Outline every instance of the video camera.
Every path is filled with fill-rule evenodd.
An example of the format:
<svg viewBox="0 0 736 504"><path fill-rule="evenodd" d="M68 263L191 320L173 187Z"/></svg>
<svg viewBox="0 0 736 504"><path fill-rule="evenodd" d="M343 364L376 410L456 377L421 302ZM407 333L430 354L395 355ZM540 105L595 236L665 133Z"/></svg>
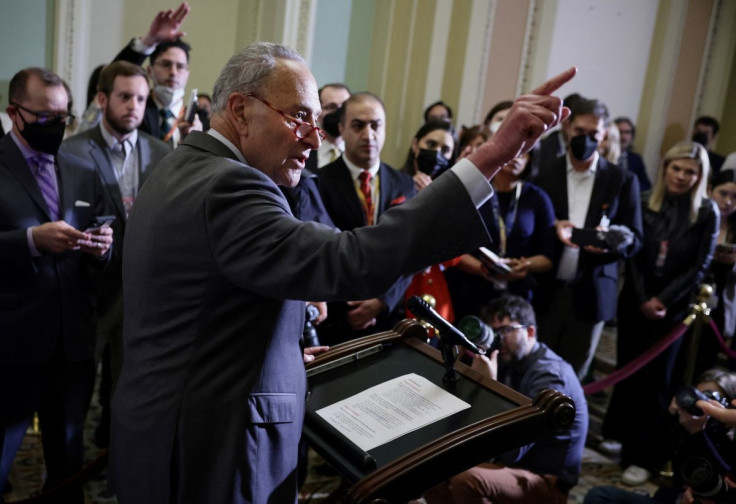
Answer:
<svg viewBox="0 0 736 504"><path fill-rule="evenodd" d="M477 316L470 315L461 319L457 325L458 329L473 343L477 346L486 350L486 354L489 355L495 350L500 349L500 338L497 338L492 328L486 324Z"/></svg>
<svg viewBox="0 0 736 504"><path fill-rule="evenodd" d="M726 408L730 407L728 399L724 397L717 391L703 391L691 386L683 386L675 393L675 399L678 406L694 416L701 416L705 413L695 405L698 400L703 400L707 401L712 399L718 402Z"/></svg>

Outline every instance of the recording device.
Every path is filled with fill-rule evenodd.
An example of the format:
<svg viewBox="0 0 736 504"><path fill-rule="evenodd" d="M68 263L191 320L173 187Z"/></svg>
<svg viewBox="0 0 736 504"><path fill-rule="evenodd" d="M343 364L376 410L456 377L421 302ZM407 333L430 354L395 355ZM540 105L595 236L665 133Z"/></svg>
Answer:
<svg viewBox="0 0 736 504"><path fill-rule="evenodd" d="M470 315L461 319L457 325L459 330L473 343L480 348L484 349L489 356L495 350L500 349L500 345L501 339L496 336L492 328L486 324L477 316Z"/></svg>
<svg viewBox="0 0 736 504"><path fill-rule="evenodd" d="M592 246L603 249L607 248L606 237L606 233L607 232L589 228L573 228L572 231L571 242L581 247L588 246Z"/></svg>
<svg viewBox="0 0 736 504"><path fill-rule="evenodd" d="M476 354L486 355L486 351L478 347L472 342L461 332L440 315L427 303L417 296L412 296L407 302L407 308L418 317L426 320L436 328L441 334L443 344L460 345Z"/></svg>
<svg viewBox="0 0 736 504"><path fill-rule="evenodd" d="M512 269L507 264L503 262L499 256L487 248L481 246L478 250L481 262L493 272L504 275L512 272Z"/></svg>
<svg viewBox="0 0 736 504"><path fill-rule="evenodd" d="M678 406L694 416L701 416L704 414L703 410L696 406L696 402L699 400L703 400L707 401L712 399L718 402L726 408L730 408L728 398L724 397L717 391L703 391L691 386L683 386L675 393L675 399Z"/></svg>
<svg viewBox="0 0 736 504"><path fill-rule="evenodd" d="M108 227L115 221L116 217L113 215L107 215L105 216L96 216L93 220L91 224L86 228L84 232L88 233L97 231L104 227Z"/></svg>
<svg viewBox="0 0 736 504"><path fill-rule="evenodd" d="M736 489L729 488L725 480L725 476L733 473L733 467L730 459L733 455L733 441L729 438L728 429L725 425L711 418L707 421L702 432L702 437L691 439L698 442L686 443L676 460L679 466L679 473L683 481L692 491L696 497L720 503L736 503Z"/></svg>
<svg viewBox="0 0 736 504"><path fill-rule="evenodd" d="M621 252L633 242L634 238L634 234L628 227L620 225L612 225L606 230L600 230L588 228L573 228L572 231L571 241L580 246L590 245L598 248Z"/></svg>
<svg viewBox="0 0 736 504"><path fill-rule="evenodd" d="M319 317L320 313L318 308L312 304L308 304L306 307L304 328L303 331L304 347L306 348L320 346L317 330L312 323Z"/></svg>
<svg viewBox="0 0 736 504"><path fill-rule="evenodd" d="M189 103L187 111L188 111L186 122L191 124L193 121L198 109L198 89L194 88L191 92Z"/></svg>

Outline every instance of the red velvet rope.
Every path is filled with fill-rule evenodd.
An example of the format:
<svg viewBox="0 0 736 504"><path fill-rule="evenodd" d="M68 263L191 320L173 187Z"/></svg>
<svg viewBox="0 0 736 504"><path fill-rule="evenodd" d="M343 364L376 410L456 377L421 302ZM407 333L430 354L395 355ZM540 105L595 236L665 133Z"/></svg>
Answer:
<svg viewBox="0 0 736 504"><path fill-rule="evenodd" d="M630 376L647 364L668 347L683 335L689 326L681 322L668 333L638 357L621 368L617 370L600 380L588 384L583 387L583 390L586 395L592 394L603 390Z"/></svg>
<svg viewBox="0 0 736 504"><path fill-rule="evenodd" d="M736 351L735 351L727 346L723 337L721 333L714 320L710 318L710 326L717 341L721 349L728 357L733 359L736 358Z"/></svg>

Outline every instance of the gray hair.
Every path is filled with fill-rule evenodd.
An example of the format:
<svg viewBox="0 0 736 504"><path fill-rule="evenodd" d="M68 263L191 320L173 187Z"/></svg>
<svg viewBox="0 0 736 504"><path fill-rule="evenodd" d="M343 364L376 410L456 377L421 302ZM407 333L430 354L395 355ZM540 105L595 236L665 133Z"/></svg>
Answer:
<svg viewBox="0 0 736 504"><path fill-rule="evenodd" d="M279 60L291 60L306 64L302 56L294 49L281 45L268 42L256 42L247 46L230 58L216 80L213 90L212 99L212 112L220 113L225 110L228 98L232 92L248 93L260 91L264 81L274 70Z"/></svg>

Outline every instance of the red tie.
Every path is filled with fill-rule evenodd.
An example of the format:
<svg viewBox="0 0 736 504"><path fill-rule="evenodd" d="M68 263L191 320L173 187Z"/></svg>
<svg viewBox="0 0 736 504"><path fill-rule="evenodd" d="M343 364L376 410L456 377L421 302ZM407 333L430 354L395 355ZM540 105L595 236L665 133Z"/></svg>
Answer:
<svg viewBox="0 0 736 504"><path fill-rule="evenodd" d="M360 188L364 201L364 209L366 216L366 221L367 225L373 225L374 211L370 182L372 176L370 172L365 170L359 174L360 184Z"/></svg>

